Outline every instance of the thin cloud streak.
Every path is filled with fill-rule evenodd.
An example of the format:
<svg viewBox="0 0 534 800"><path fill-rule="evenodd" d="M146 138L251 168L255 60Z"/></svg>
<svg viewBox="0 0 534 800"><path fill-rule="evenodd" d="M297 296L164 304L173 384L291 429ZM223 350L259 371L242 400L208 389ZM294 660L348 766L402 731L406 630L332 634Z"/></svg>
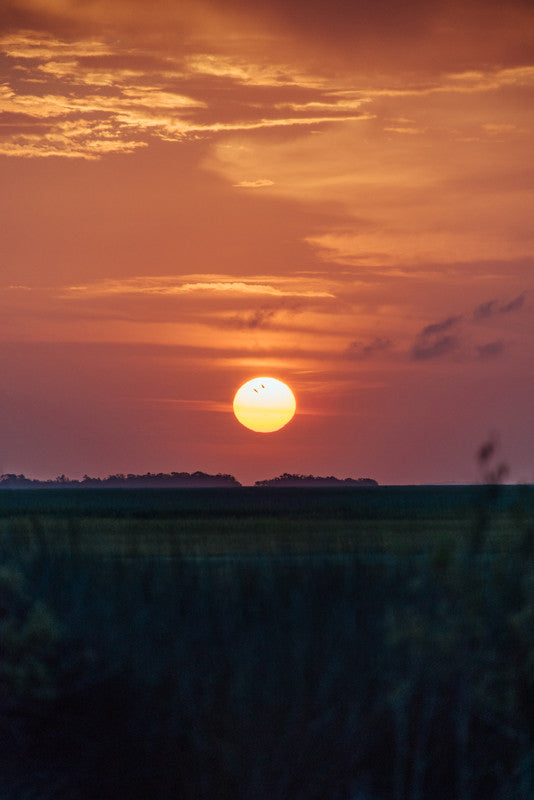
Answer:
<svg viewBox="0 0 534 800"><path fill-rule="evenodd" d="M245 180L235 184L234 185L235 188L251 188L253 189L262 188L274 185L274 182L268 179L258 179L256 180Z"/></svg>
<svg viewBox="0 0 534 800"><path fill-rule="evenodd" d="M51 60L55 58L67 58L84 56L111 55L114 50L101 39L84 39L76 41L63 41L50 34L39 31L27 30L0 36L0 49L10 58Z"/></svg>
<svg viewBox="0 0 534 800"><path fill-rule="evenodd" d="M313 89L321 89L325 83L324 79L304 73L298 72L291 64L255 64L243 59L239 60L234 57L211 53L196 54L187 58L184 63L185 69L194 74L228 79L247 86L266 87L293 87Z"/></svg>
<svg viewBox="0 0 534 800"><path fill-rule="evenodd" d="M404 98L445 94L475 94L492 92L505 87L534 87L534 66L527 65L512 68L474 71L459 73L450 72L432 79L432 83L422 81L402 88L393 87L381 87L367 83L357 90L349 89L334 91L331 93L344 99L348 102L352 100L362 102L368 102L376 98Z"/></svg>
<svg viewBox="0 0 534 800"><path fill-rule="evenodd" d="M305 290L297 288L283 288L259 282L238 280L192 281L182 281L178 278L172 277L139 277L125 280L106 280L95 284L77 285L66 287L62 294L63 298L82 297L95 297L111 295L145 294L150 295L177 295L200 292L244 295L262 295L280 297L324 298L336 298L331 292L311 289ZM302 281L294 282L302 285Z"/></svg>
<svg viewBox="0 0 534 800"><path fill-rule="evenodd" d="M191 399L168 397L141 397L135 398L137 402L144 402L154 404L173 405L177 405L185 409L189 409L195 411L203 411L219 413L229 413L232 408L231 402L223 402L215 400Z"/></svg>

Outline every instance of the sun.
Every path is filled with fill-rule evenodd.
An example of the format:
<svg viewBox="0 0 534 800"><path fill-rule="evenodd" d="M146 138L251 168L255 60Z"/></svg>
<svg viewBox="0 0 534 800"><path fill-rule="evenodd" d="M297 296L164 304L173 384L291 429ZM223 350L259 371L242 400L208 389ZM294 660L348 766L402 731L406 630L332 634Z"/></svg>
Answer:
<svg viewBox="0 0 534 800"><path fill-rule="evenodd" d="M280 380L270 377L259 377L248 381L241 386L236 393L233 403L234 414L241 424L253 431L263 433L269 433L282 429L293 417L296 410L296 401L293 393L289 387Z"/></svg>

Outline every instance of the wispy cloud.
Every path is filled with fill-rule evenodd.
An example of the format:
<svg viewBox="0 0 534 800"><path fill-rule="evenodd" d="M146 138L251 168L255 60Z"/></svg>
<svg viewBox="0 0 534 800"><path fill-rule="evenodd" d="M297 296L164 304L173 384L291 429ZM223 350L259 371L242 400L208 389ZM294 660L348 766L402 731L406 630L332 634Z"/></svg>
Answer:
<svg viewBox="0 0 534 800"><path fill-rule="evenodd" d="M279 308L261 308L247 314L235 315L225 322L230 327L242 330L255 330L271 326L274 319L279 312Z"/></svg>
<svg viewBox="0 0 534 800"><path fill-rule="evenodd" d="M479 345L477 345L476 350L478 357L483 359L492 358L499 356L505 351L505 345L504 340L500 339Z"/></svg>
<svg viewBox="0 0 534 800"><path fill-rule="evenodd" d="M445 332L458 325L461 319L461 316L451 316L437 323L430 324L424 327L419 335L422 338L427 338L442 334Z"/></svg>
<svg viewBox="0 0 534 800"><path fill-rule="evenodd" d="M177 141L234 132L250 132L266 129L310 127L356 120L364 117L359 111L362 101L342 98L331 102L277 103L275 97L260 104L243 94L245 87L275 87L278 93L297 89L315 92L322 98L322 82L284 65L260 66L219 54L169 54L159 59L118 43L92 40L66 41L31 31L0 37L0 50L12 67L0 89L0 113L13 115L10 129L0 128L0 153L7 156L60 157L96 159L110 152L130 152L149 143L151 139ZM222 103L210 84L224 82L234 101ZM245 180L236 184L241 188L260 188L271 183ZM44 128L28 130L28 122L42 120ZM280 113L286 107L290 113Z"/></svg>
<svg viewBox="0 0 534 800"><path fill-rule="evenodd" d="M502 69L475 70L445 73L434 78L406 83L401 87L363 83L357 91L350 89L339 90L335 93L347 100L351 98L357 100L390 97L402 97L425 96L437 94L470 94L491 92L501 88L514 86L529 87L534 86L534 66L526 65Z"/></svg>
<svg viewBox="0 0 534 800"><path fill-rule="evenodd" d="M286 63L256 63L247 57L214 52L197 53L167 54L158 60L144 52L110 40L91 38L69 41L33 31L24 31L0 37L0 54L5 55L12 68L0 90L0 113L23 114L29 119L47 120L48 128L28 133L22 119L17 128L0 133L0 151L3 155L44 157L49 156L95 159L111 152L129 152L147 145L151 138L173 141L223 134L275 129L312 127L374 119L373 104L381 99L451 93L483 93L506 87L534 87L534 67L528 66L482 71L451 73L400 87L377 82L348 89L342 85L348 79L313 75ZM383 130L387 133L421 135L426 129L412 122L407 125L384 121ZM491 137L515 130L513 123L485 121L479 129ZM221 103L212 85L215 81L231 93L232 103ZM258 188L269 185L260 179L237 181L238 188ZM249 87L268 92L260 101L243 93Z"/></svg>
<svg viewBox="0 0 534 800"><path fill-rule="evenodd" d="M518 296L506 303L502 303L495 299L480 304L473 312L473 319L477 321L488 319L500 314L509 314L521 310L524 306L526 298L526 292L523 292Z"/></svg>
<svg viewBox="0 0 534 800"><path fill-rule="evenodd" d="M505 314L517 311L521 309L524 305L526 297L526 292L523 293L506 304L500 307L499 312Z"/></svg>
<svg viewBox="0 0 534 800"><path fill-rule="evenodd" d="M262 87L283 87L320 88L325 85L324 79L298 70L292 65L288 64L265 63L261 64L252 62L248 59L216 53L197 53L187 58L185 62L186 68L194 74L230 79L241 84Z"/></svg>
<svg viewBox="0 0 534 800"><path fill-rule="evenodd" d="M422 361L434 359L449 355L458 350L460 345L460 338L455 334L451 334L450 331L458 326L462 318L461 316L451 316L441 321L425 326L416 337L410 353L412 359L416 361Z"/></svg>
<svg viewBox="0 0 534 800"><path fill-rule="evenodd" d="M458 350L460 343L458 337L450 335L444 335L433 339L419 338L416 341L411 351L411 356L413 360L419 361L433 359L449 355Z"/></svg>
<svg viewBox="0 0 534 800"><path fill-rule="evenodd" d="M350 342L345 351L344 356L349 359L354 360L367 359L378 354L382 354L392 348L392 340L386 337L377 337L366 343L357 340Z"/></svg>
<svg viewBox="0 0 534 800"><path fill-rule="evenodd" d="M137 398L137 402L143 402L151 404L175 405L195 411L204 411L220 413L228 413L231 408L230 402L224 402L215 400L203 399L190 399L170 397L143 397Z"/></svg>
<svg viewBox="0 0 534 800"><path fill-rule="evenodd" d="M365 104L370 102L370 98L363 97L353 98L337 98L326 95L324 99L310 101L302 103L294 102L287 102L277 103L275 107L279 109L288 108L295 112L301 112L305 113L316 112L338 112L343 113L349 110L354 111L361 108Z"/></svg>
<svg viewBox="0 0 534 800"><path fill-rule="evenodd" d="M244 180L238 183L234 184L234 187L239 188L261 188L274 185L274 181L267 179L259 179L255 180Z"/></svg>
<svg viewBox="0 0 534 800"><path fill-rule="evenodd" d="M504 303L494 299L478 305L471 314L461 315L452 315L439 322L426 325L416 336L409 354L412 360L421 361L434 359L454 354L460 356L462 360L485 359L492 358L502 355L506 349L506 343L502 337L488 342L477 343L472 341L477 329L476 323L487 320L496 320L501 315L507 315L518 311L523 307L526 296L526 291L508 302Z"/></svg>
<svg viewBox="0 0 534 800"><path fill-rule="evenodd" d="M476 308L473 313L473 318L476 320L480 320L489 318L493 316L497 311L498 304L496 300L491 300L483 303Z"/></svg>
<svg viewBox="0 0 534 800"><path fill-rule="evenodd" d="M365 116L359 115L299 117L285 117L271 118L263 117L255 121L241 120L230 122L219 122L195 124L182 121L172 123L168 126L170 134L176 136L187 136L194 133L210 133L250 131L264 129L291 127L306 127L332 123L359 121L372 118L369 115Z"/></svg>
<svg viewBox="0 0 534 800"><path fill-rule="evenodd" d="M301 332L307 334L318 334L316 316L311 321L306 319L302 325L295 324L295 320L310 312L317 311L319 304L324 298L314 296L286 295L287 296L267 300L259 307L254 309L231 314L225 313L218 315L216 324L228 328L239 330L260 330ZM325 332L321 330L321 337L326 336ZM329 307L325 309L328 317Z"/></svg>
<svg viewBox="0 0 534 800"><path fill-rule="evenodd" d="M71 41L63 41L50 34L31 30L25 30L0 36L0 49L9 57L15 59L41 59L49 61L55 58L67 58L85 56L108 55L112 53L110 46L100 39L86 39Z"/></svg>
<svg viewBox="0 0 534 800"><path fill-rule="evenodd" d="M40 95L16 92L6 83L0 86L0 113L14 115L19 121L19 129L0 137L0 152L6 155L79 157L93 159L110 152L129 152L148 143L143 138L143 132L159 132L163 139L173 127L179 128L178 118L194 109L203 108L205 103L181 94L161 90L153 86L123 87L120 92L111 96L91 94L80 97L67 94L48 93ZM45 126L42 132L25 128L23 119L41 121Z"/></svg>
<svg viewBox="0 0 534 800"><path fill-rule="evenodd" d="M165 277L139 277L122 280L106 280L92 284L72 285L63 290L63 297L93 297L115 295L181 295L193 293L229 294L238 295L260 295L278 297L326 298L335 298L333 294L324 290L300 288L303 281L295 281L291 287L287 279L282 279L279 286L253 279L241 280L230 279L208 280L185 280L175 277L163 276Z"/></svg>

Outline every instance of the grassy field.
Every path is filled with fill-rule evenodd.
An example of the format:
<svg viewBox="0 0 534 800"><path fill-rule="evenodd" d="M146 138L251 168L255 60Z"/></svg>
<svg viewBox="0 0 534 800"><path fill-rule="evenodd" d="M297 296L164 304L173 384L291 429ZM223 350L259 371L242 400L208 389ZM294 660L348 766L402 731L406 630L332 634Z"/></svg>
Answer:
<svg viewBox="0 0 534 800"><path fill-rule="evenodd" d="M0 797L10 800L212 799L253 800L530 800L534 795L534 487L387 487L375 489L77 490L1 491L0 508Z"/></svg>
<svg viewBox="0 0 534 800"><path fill-rule="evenodd" d="M62 552L115 557L149 556L154 557L273 555L323 553L418 554L445 542L455 544L470 536L482 524L485 529L485 547L497 551L507 547L534 518L534 492L532 487L501 487L496 491L487 487L388 487L376 489L278 489L255 488L174 490L8 490L0 493L0 546L37 554L41 548Z"/></svg>

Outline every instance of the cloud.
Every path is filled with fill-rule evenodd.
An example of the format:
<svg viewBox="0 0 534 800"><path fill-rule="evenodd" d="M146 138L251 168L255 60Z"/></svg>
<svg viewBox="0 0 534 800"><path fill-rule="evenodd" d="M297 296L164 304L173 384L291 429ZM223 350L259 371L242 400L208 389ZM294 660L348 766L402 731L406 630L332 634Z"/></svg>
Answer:
<svg viewBox="0 0 534 800"><path fill-rule="evenodd" d="M50 61L56 58L70 59L71 57L109 55L112 51L106 43L97 38L70 41L57 39L53 34L30 30L14 32L0 36L0 49L11 59L39 59Z"/></svg>
<svg viewBox="0 0 534 800"><path fill-rule="evenodd" d="M296 69L294 65L270 63L259 64L249 59L239 58L234 54L230 55L223 55L219 53L197 53L187 58L185 62L186 68L192 72L204 76L229 79L239 84L260 87L293 87L320 88L324 83L324 79L308 74Z"/></svg>
<svg viewBox="0 0 534 800"><path fill-rule="evenodd" d="M234 184L234 188L260 188L274 185L274 181L267 179L259 179L252 181L244 180L238 183Z"/></svg>
<svg viewBox="0 0 534 800"><path fill-rule="evenodd" d="M383 337L376 337L370 342L366 344L356 340L349 343L349 344L344 352L345 357L352 360L366 359L383 352L390 350L392 346L392 342L390 339Z"/></svg>
<svg viewBox="0 0 534 800"><path fill-rule="evenodd" d="M411 80L400 88L394 84L381 86L368 84L363 84L357 93L352 90L342 90L338 94L347 98L354 96L362 101L364 97L368 101L377 98L408 98L412 97L445 94L474 94L491 92L507 87L532 87L534 83L534 66L524 66L501 69L471 70L463 72L448 72L434 78L429 81L428 77L417 80ZM515 126L509 123L483 123L482 127L489 135L494 136L515 131ZM407 128L406 132L414 132L412 128Z"/></svg>
<svg viewBox="0 0 534 800"><path fill-rule="evenodd" d="M491 300L483 303L476 308L473 313L473 319L478 320L486 319L493 316L496 312L497 304L497 300Z"/></svg>
<svg viewBox="0 0 534 800"><path fill-rule="evenodd" d="M446 332L459 323L461 319L461 316L451 316L440 322L428 325L429 326L424 327L418 337L424 338L429 337Z"/></svg>
<svg viewBox="0 0 534 800"><path fill-rule="evenodd" d="M505 342L501 339L476 346L476 350L478 357L483 359L496 357L502 354L505 348Z"/></svg>
<svg viewBox="0 0 534 800"><path fill-rule="evenodd" d="M46 127L43 132L30 128L9 133L0 139L0 154L8 156L25 157L56 157L91 160L95 160L106 154L113 153L130 153L139 148L147 147L147 142L127 138L114 130L112 126L104 122L91 122L81 119L74 121L62 121Z"/></svg>
<svg viewBox="0 0 534 800"><path fill-rule="evenodd" d="M183 121L172 123L168 126L168 130L171 135L186 136L197 133L209 133L250 131L275 128L316 126L331 123L361 121L373 117L361 115L329 116L297 117L267 118L263 117L255 121L239 120L232 122L190 123Z"/></svg>
<svg viewBox="0 0 534 800"><path fill-rule="evenodd" d="M523 307L525 300L526 296L526 292L523 293L508 303L500 307L499 310L500 313L505 314L512 312L518 311Z"/></svg>
<svg viewBox="0 0 534 800"><path fill-rule="evenodd" d="M270 29L284 34L294 46L312 56L318 52L328 53L333 60L343 58L351 62L360 72L371 63L378 69L394 66L398 74L405 71L440 72L452 66L470 71L478 62L505 64L521 63L532 39L533 13L531 0L512 0L504 4L498 0L466 0L460 4L455 2L430 3L425 0L410 0L400 3L389 0L360 0L356 4L339 0L326 4L321 0L310 0L300 8L284 0L259 0L253 5L255 19L268 23ZM217 0L215 6L243 13L250 6L242 0Z"/></svg>
<svg viewBox="0 0 534 800"><path fill-rule="evenodd" d="M301 314L308 308L316 306L316 299L312 297L292 296L287 296L277 300L269 301L269 305L264 305L254 310L223 317L220 323L225 327L241 330L267 329L272 330L296 330L293 320L296 316ZM309 327L302 327L300 331L308 333L317 332L315 328Z"/></svg>
<svg viewBox="0 0 534 800"><path fill-rule="evenodd" d="M228 133L287 128L297 129L357 120L365 116L358 111L362 101L342 100L326 103L281 103L279 98L305 90L322 97L322 83L283 65L254 66L246 55L238 62L221 54L187 55L192 43L184 42L183 52L165 53L128 47L128 41L87 38L64 40L47 33L23 31L0 37L0 56L5 56L8 66L4 83L0 87L0 113L12 115L9 131L0 126L0 153L9 156L60 157L96 159L110 152L130 152L154 139L177 142ZM276 94L260 102L245 89L249 86L258 91L274 87ZM265 180L245 180L235 183L241 188L258 188L273 184ZM28 122L36 119L46 121L46 128L27 132ZM225 103L221 99L221 86L226 90ZM290 113L279 113L284 106Z"/></svg>
<svg viewBox="0 0 534 800"><path fill-rule="evenodd" d="M498 300L494 299L483 303L476 308L473 313L473 319L478 321L490 318L500 314L509 314L520 310L523 308L526 298L526 291L525 291L507 303L502 304Z"/></svg>
<svg viewBox="0 0 534 800"><path fill-rule="evenodd" d="M526 291L512 300L504 304L495 299L483 303L476 307L471 316L465 318L461 315L450 316L439 322L427 325L417 335L410 352L412 360L420 361L443 357L456 353L461 353L462 358L467 360L493 358L502 354L507 349L503 338L479 344L469 343L469 330L475 322L495 318L500 315L509 314L522 309L526 295ZM462 337L457 334L458 327L462 327Z"/></svg>
<svg viewBox="0 0 534 800"><path fill-rule="evenodd" d="M106 280L89 284L68 286L63 291L62 298L80 298L119 295L180 295L200 292L204 293L238 295L261 295L279 297L334 298L332 293L311 288L305 289L302 281L290 281L286 279L279 279L279 287L265 282L260 279L249 278L245 280L226 279L212 280L201 279L189 280L174 276L153 277L149 275L121 280Z"/></svg>
<svg viewBox="0 0 534 800"><path fill-rule="evenodd" d="M439 337L430 341L420 340L416 341L411 351L411 355L412 359L417 361L422 360L426 360L438 358L449 355L458 350L459 344L459 339L455 336L448 335Z"/></svg>
<svg viewBox="0 0 534 800"><path fill-rule="evenodd" d="M416 337L410 353L412 360L420 361L425 360L429 360L449 355L458 350L460 345L459 337L448 332L459 324L462 319L462 316L450 316L442 321L425 326Z"/></svg>
<svg viewBox="0 0 534 800"><path fill-rule="evenodd" d="M175 404L196 411L205 411L221 413L228 413L230 409L230 403L221 401L197 399L199 398L189 399L170 397L138 397L135 401L157 404Z"/></svg>
<svg viewBox="0 0 534 800"><path fill-rule="evenodd" d="M58 156L74 158L96 159L109 152L129 152L147 145L146 136L155 135L165 139L172 130L180 132L180 120L195 109L202 109L206 106L203 101L153 85L133 86L113 86L113 94L96 93L91 86L91 93L74 93L65 91L63 95L56 91L42 93L15 91L10 84L5 83L0 86L0 113L12 115L12 129L0 137L0 153L13 156ZM28 128L28 123L38 119L42 124L42 129ZM185 118L182 126L187 127Z"/></svg>
<svg viewBox="0 0 534 800"><path fill-rule="evenodd" d="M273 308L262 308L245 315L234 315L228 322L228 326L244 330L252 330L260 328L269 327L271 322L278 313L279 309Z"/></svg>
<svg viewBox="0 0 534 800"><path fill-rule="evenodd" d="M295 112L325 111L334 112L336 111L343 112L347 110L357 110L365 103L369 103L369 98L362 97L360 92L358 98L340 98L330 97L328 92L325 100L321 99L303 103L293 102L283 102L277 103L275 107L279 109L288 108Z"/></svg>
<svg viewBox="0 0 534 800"><path fill-rule="evenodd" d="M163 0L154 3L156 10L148 16L134 0L119 0L111 5L92 0L83 4L84 13L68 0L51 4L44 18L38 11L43 0L10 0L31 21L30 6L41 26L47 17L50 31L15 30L0 37L0 50L8 64L0 111L26 114L29 118L48 119L49 128L28 134L23 124L17 130L0 133L0 151L3 155L97 159L108 153L131 152L153 140L178 142L233 133L307 128L376 119L361 108L382 108L383 100L429 94L491 92L504 87L529 87L534 85L534 66L515 64L486 69L466 68L422 75L417 81L399 83L397 73L367 80L359 76L356 83L350 58L342 70L326 61L305 58L301 48L292 50L281 30L257 31L265 23L262 12L281 22L288 12L281 3L270 9L262 2L254 14L237 0L218 0L213 3L180 3L181 11ZM371 1L364 0L365 8L337 8L333 17L317 1L312 16L308 12L298 26L328 16L328 25L353 25L372 36L393 18L414 25L412 33L417 39L428 23L435 34L436 15L420 0L411 0L410 9L400 12L392 2L378 13ZM517 128L512 122L485 120L477 126L486 135L511 135ZM186 27L182 47L171 46L165 24L177 15ZM384 122L384 134L427 134L425 125ZM92 23L77 39L61 33L60 20ZM141 43L131 17L151 29L159 28L158 36ZM234 185L240 188L259 188L273 184L239 178ZM232 29L232 48L225 46L222 31ZM112 35L113 24L126 25L121 35ZM327 40L323 24L315 32ZM397 26L389 30L398 39ZM235 18L226 13L230 7L235 13ZM112 28L103 24L109 16ZM191 34L197 27L202 37ZM61 122L67 117L70 127Z"/></svg>
<svg viewBox="0 0 534 800"><path fill-rule="evenodd" d="M204 102L181 94L162 90L154 86L122 87L119 94L111 96L92 94L79 97L57 94L45 94L41 95L17 93L6 83L0 86L0 110L4 113L8 112L23 114L41 119L64 117L82 114L116 115L122 123L137 126L147 125L151 127L163 126L171 120L168 116L161 118L161 112L177 112L206 107Z"/></svg>

